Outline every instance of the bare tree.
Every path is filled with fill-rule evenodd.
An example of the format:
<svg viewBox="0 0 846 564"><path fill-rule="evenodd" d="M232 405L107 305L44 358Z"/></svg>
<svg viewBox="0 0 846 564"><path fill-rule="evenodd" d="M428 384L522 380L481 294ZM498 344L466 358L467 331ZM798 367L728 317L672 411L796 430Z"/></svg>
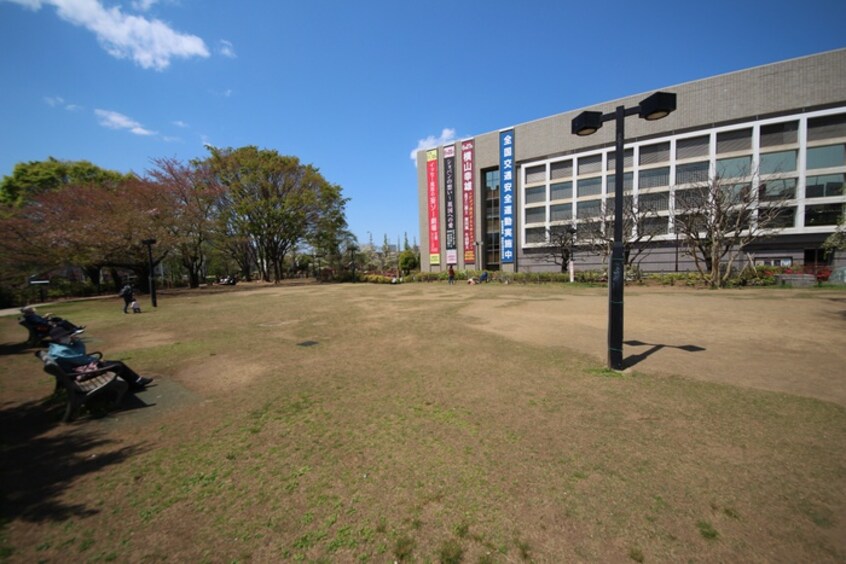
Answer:
<svg viewBox="0 0 846 564"><path fill-rule="evenodd" d="M546 252L542 258L546 262L555 264L560 266L561 273L567 272L568 267L572 254L576 232L575 228L568 224L552 226L546 230L546 239L549 245L545 248Z"/></svg>
<svg viewBox="0 0 846 564"><path fill-rule="evenodd" d="M794 184L776 178L760 183L756 191L751 180L740 180L750 175L740 174L733 178L714 177L705 182L675 190L674 222L676 231L683 241L702 279L712 288L723 287L731 276L735 259L753 242L773 234L781 227L792 225L792 221L786 221L786 201L794 197Z"/></svg>
<svg viewBox="0 0 846 564"><path fill-rule="evenodd" d="M658 210L668 208L668 192L661 192L653 194L640 194L637 202L630 193L624 196L623 205L623 239L625 268L635 270L648 252L651 240L657 235L667 234L668 218L659 216ZM580 246L585 244L593 253L602 257L605 264L611 253L614 240L614 202L612 197L606 201L604 213L600 206L588 213L578 212L583 220L579 223L577 237Z"/></svg>

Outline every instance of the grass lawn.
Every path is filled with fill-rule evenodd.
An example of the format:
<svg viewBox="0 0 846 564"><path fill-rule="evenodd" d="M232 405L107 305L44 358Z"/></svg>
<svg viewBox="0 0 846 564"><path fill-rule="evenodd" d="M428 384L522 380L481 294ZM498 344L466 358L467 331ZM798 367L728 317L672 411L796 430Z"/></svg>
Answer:
<svg viewBox="0 0 846 564"><path fill-rule="evenodd" d="M12 562L119 561L319 561L514 562L631 561L844 562L846 555L846 412L838 394L843 387L846 322L844 292L778 291L712 292L672 289L627 293L627 333L649 343L650 332L637 322L653 313L655 326L668 324L649 299L689 312L698 307L723 313L724 326L695 315L674 343L667 336L624 375L603 368L606 289L503 285L473 287L434 283L396 286L354 285L299 285L161 295L156 311L142 301L143 315L122 315L120 299L72 302L49 309L86 326L87 345L156 378L157 384L106 417L84 416L70 425L57 422L63 406L50 398L53 384L29 350L16 344L26 335L11 316L0 323L0 417L2 444L0 555ZM826 327L824 348L790 352L790 341L802 338L803 324ZM780 355L755 354L754 336L762 330L781 334ZM784 366L795 361L816 380L808 395ZM756 331L743 322L745 306L765 317ZM575 345L597 333L601 341L592 348ZM706 350L693 353L674 348L689 343ZM749 367L732 360L746 348Z"/></svg>

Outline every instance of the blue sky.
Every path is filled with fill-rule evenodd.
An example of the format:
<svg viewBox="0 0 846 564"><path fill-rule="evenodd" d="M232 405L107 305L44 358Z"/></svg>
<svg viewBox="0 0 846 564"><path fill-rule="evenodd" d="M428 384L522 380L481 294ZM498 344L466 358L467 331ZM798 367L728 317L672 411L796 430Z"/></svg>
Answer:
<svg viewBox="0 0 846 564"><path fill-rule="evenodd" d="M447 140L470 137L534 119L709 76L846 46L846 4L843 0L666 2L531 0L367 1L309 0L0 0L0 177L11 173L16 162L47 159L88 160L104 168L145 173L154 158L175 157L185 160L206 155L205 144L223 147L254 145L293 155L320 168L326 179L343 186L350 228L361 241L419 237L414 150Z"/></svg>

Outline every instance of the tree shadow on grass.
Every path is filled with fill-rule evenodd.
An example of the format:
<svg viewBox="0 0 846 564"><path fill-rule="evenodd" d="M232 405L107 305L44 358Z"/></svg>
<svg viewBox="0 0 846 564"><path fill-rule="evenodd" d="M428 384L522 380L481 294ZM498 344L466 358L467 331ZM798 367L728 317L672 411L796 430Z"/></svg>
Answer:
<svg viewBox="0 0 846 564"><path fill-rule="evenodd" d="M89 516L97 513L101 509L62 501L62 493L80 477L122 462L148 449L144 445L118 446L117 442L98 431L84 418L69 424L59 423L65 404L52 398L22 403L0 403L0 496L0 523L7 523L14 519L36 522L47 521L60 521L75 516Z"/></svg>
<svg viewBox="0 0 846 564"><path fill-rule="evenodd" d="M639 354L631 355L624 359L624 368L629 368L641 362L653 354L665 348L672 348L682 350L688 352L698 352L705 351L705 348L695 345L674 345L647 343L635 340L630 340L623 343L628 346L637 347L645 346L652 347Z"/></svg>

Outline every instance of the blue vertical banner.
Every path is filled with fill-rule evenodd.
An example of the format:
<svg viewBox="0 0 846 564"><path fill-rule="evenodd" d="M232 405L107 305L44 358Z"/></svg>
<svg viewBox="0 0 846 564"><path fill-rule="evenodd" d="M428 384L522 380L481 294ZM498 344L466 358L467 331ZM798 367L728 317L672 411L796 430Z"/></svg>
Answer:
<svg viewBox="0 0 846 564"><path fill-rule="evenodd" d="M514 218L513 214L515 181L514 180L514 129L500 131L500 224L501 236L500 240L501 264L513 263L515 259L514 232Z"/></svg>

